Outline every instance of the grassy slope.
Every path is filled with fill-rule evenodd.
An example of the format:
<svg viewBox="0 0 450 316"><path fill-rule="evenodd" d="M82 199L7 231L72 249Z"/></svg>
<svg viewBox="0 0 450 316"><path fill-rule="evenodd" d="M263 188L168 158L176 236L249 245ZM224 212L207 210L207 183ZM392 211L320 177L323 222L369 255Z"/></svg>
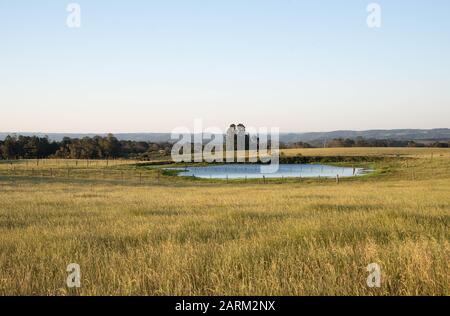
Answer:
<svg viewBox="0 0 450 316"><path fill-rule="evenodd" d="M450 294L448 268L450 256L449 231L450 215L450 150L433 150L433 159L430 149L313 149L300 151L304 155L402 155L410 159L392 158L374 163L377 173L366 178L344 180L337 186L333 181L305 180L275 181L265 185L258 181L246 183L239 182L197 181L162 176L154 169L99 162L88 167L72 162L44 161L30 171L32 163L0 164L0 294L42 294L46 295L91 294L126 294L147 295L178 294L281 295L352 294L375 295ZM73 261L82 266L82 288L76 291L65 288L66 266ZM382 288L368 289L366 266L373 261L382 266ZM70 177L66 177L67 164L73 163ZM296 156L299 149L285 153Z"/></svg>

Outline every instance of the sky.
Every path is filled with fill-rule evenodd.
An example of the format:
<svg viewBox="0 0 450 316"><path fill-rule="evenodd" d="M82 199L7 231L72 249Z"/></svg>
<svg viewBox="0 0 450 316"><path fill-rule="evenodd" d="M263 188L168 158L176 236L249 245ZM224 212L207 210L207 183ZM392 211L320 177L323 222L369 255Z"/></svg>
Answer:
<svg viewBox="0 0 450 316"><path fill-rule="evenodd" d="M75 1L81 8L81 28L68 28L66 8L71 1L53 0L0 0L0 132L94 132L169 132L178 127L193 127L195 119L202 119L204 127L224 128L232 123L241 123L254 127L279 127L282 132L293 132L406 128L450 128L450 0L386 0L382 1L344 0L160 0ZM370 28L367 24L367 4L377 2L381 9L381 28Z"/></svg>

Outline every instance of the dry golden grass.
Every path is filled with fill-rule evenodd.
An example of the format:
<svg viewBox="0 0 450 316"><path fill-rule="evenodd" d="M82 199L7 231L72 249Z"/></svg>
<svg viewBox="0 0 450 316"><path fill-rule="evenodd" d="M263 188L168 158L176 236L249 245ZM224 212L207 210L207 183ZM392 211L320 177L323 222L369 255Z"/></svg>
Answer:
<svg viewBox="0 0 450 316"><path fill-rule="evenodd" d="M134 177L135 167L119 166L108 167L116 171L133 172L133 176L121 181L84 176L90 173L101 175L101 165L65 179L63 173L49 177L42 166L46 177L13 174L7 163L0 164L0 294L7 295L303 295L450 295L448 265L450 257L449 229L450 215L450 150L435 151L431 160L431 151L392 151L388 149L333 150L333 153L316 149L312 155L369 155L406 154L418 159L380 161L376 163L377 173L366 178L343 180L338 186L332 181L306 181L294 180L284 183L235 182L197 181L166 177L140 185ZM68 289L65 283L67 277L66 266L73 262L81 264L82 286L79 290ZM373 262L380 264L382 271L382 288L371 289L366 286L366 266ZM155 169L140 168L149 180L155 177ZM53 168L57 169L57 162L48 162ZM20 162L15 166L25 169Z"/></svg>
<svg viewBox="0 0 450 316"><path fill-rule="evenodd" d="M445 157L450 158L450 150L446 148L396 148L392 147L380 148L359 148L354 147L350 148L316 148L294 149L286 149L281 151L288 156L300 154L306 156L378 156L391 156L424 157L431 157L432 154L435 157Z"/></svg>

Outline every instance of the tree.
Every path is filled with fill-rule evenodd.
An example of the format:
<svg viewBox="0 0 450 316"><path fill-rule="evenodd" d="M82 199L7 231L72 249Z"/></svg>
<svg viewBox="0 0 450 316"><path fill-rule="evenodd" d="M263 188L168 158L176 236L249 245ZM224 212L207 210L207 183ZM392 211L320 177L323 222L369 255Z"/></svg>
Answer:
<svg viewBox="0 0 450 316"><path fill-rule="evenodd" d="M17 143L17 137L8 135L5 139L2 146L2 154L5 160L6 159L14 159L18 158L20 149Z"/></svg>

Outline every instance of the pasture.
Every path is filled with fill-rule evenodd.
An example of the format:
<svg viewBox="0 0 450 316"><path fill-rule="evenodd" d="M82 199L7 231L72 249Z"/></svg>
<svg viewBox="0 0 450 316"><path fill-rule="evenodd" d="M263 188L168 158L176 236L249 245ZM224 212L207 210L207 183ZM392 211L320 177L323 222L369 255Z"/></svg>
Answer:
<svg viewBox="0 0 450 316"><path fill-rule="evenodd" d="M449 261L450 257L450 149L394 148L343 148L339 149L298 149L285 151L283 155L368 157L361 165L376 170L373 174L358 178L343 179L338 185L333 179L305 179L234 181L187 179L164 173L158 163L142 163L135 161L74 161L70 160L0 161L0 295L450 295ZM81 288L69 289L66 285L68 263L78 263L81 267ZM366 283L369 272L365 269L369 263L377 263L381 266L382 279L380 288L369 288ZM342 165L356 164L351 158Z"/></svg>

